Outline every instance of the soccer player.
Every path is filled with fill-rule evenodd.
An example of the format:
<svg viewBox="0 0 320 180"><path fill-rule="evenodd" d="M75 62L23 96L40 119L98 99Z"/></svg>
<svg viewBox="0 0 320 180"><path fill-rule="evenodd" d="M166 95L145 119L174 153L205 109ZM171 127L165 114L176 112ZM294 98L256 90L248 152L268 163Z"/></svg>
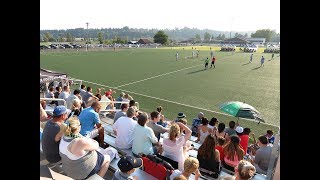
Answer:
<svg viewBox="0 0 320 180"><path fill-rule="evenodd" d="M273 52L271 59L272 61L274 58L274 54Z"/></svg>
<svg viewBox="0 0 320 180"><path fill-rule="evenodd" d="M211 63L210 69L211 68L212 68L213 65L215 69L215 63L214 65L216 58L213 56Z"/></svg>
<svg viewBox="0 0 320 180"><path fill-rule="evenodd" d="M208 56L205 61L205 69L207 69L209 61Z"/></svg>
<svg viewBox="0 0 320 180"><path fill-rule="evenodd" d="M179 56L178 52L176 52L176 56L175 54L176 58L177 61L179 57Z"/></svg>
<svg viewBox="0 0 320 180"><path fill-rule="evenodd" d="M250 55L250 59L249 63L251 63L253 59L253 54Z"/></svg>
<svg viewBox="0 0 320 180"><path fill-rule="evenodd" d="M263 66L264 66L264 61L265 59L262 55L261 59L261 63L260 67Z"/></svg>

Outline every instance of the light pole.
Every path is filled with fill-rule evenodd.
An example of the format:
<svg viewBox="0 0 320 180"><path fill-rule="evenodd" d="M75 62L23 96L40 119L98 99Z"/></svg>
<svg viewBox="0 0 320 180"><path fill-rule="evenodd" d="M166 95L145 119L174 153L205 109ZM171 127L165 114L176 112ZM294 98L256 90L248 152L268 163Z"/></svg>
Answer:
<svg viewBox="0 0 320 180"><path fill-rule="evenodd" d="M86 23L87 27L87 36L86 47L86 51L88 51L88 46L89 36L88 27L89 23L88 22Z"/></svg>

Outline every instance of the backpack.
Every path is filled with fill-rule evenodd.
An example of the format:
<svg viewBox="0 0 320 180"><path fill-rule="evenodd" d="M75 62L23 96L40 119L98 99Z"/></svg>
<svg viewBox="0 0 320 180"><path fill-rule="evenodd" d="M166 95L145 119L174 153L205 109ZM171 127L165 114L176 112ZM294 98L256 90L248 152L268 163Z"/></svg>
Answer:
<svg viewBox="0 0 320 180"><path fill-rule="evenodd" d="M160 180L164 180L169 179L170 176L174 169L169 163L164 161L155 155L146 155L148 156L142 155L141 159L143 160L143 170L149 174Z"/></svg>

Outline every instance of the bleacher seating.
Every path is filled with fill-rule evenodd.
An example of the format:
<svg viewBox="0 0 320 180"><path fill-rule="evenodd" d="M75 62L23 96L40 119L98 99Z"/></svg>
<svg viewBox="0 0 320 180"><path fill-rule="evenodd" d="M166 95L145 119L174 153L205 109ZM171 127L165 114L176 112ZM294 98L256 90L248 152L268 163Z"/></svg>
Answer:
<svg viewBox="0 0 320 180"><path fill-rule="evenodd" d="M114 133L112 127L113 120L111 118L108 123L102 121L102 126L104 127L105 133L104 141L111 146L118 150L118 152L120 156L127 155L132 155L133 157L132 150L132 149L125 150L119 149L116 147L115 142L116 135ZM201 144L195 142L198 138L194 136L191 136L189 140L191 141L194 146L194 149L189 151L189 156L197 158L197 156L198 150L201 145ZM145 172L141 169L138 169L131 175L135 176L139 176L139 180L142 179L157 179ZM47 163L46 165L57 173L59 173L63 175L65 175L62 169L60 164L58 165L54 165ZM115 172L118 168L116 163L120 160L115 158L110 164L109 169L110 171ZM219 176L230 175L234 175L234 172L228 170L224 168L222 168L222 170ZM260 174L256 174L253 178L253 180L264 180L268 178L264 175ZM96 174L89 178L91 180L97 180L104 179L99 176ZM163 133L160 138L160 142L163 142L163 138L168 137L168 133ZM205 176L201 176L200 179L213 179L215 178ZM40 155L42 152L41 141L40 144ZM192 174L190 178L190 179L194 179L194 175ZM48 108L48 112L52 112L52 109ZM105 116L103 116L103 118L108 118Z"/></svg>
<svg viewBox="0 0 320 180"><path fill-rule="evenodd" d="M115 145L115 137L116 137L113 132L112 125L110 124L105 123L101 126L103 126L105 130L105 142L107 143L118 150L119 154L124 155L129 154L133 155L132 154L131 148L130 150L124 150L118 149ZM198 149L201 145L201 144L193 142L192 144L194 144L194 148L193 150L189 150L189 156L197 158ZM222 168L222 170L219 176L230 175L234 175L234 172L228 170L224 168ZM266 180L266 176L261 174L257 174L256 172L256 174L253 178L253 180ZM162 133L159 141L161 142L163 141L163 137L167 137L168 135L168 133ZM201 179L209 179L207 180L214 179L214 178L206 176L201 176L200 180ZM194 179L194 175L192 173L192 175L190 178L190 179ZM196 139L196 136L195 138L192 139ZM143 172L142 169L141 171Z"/></svg>

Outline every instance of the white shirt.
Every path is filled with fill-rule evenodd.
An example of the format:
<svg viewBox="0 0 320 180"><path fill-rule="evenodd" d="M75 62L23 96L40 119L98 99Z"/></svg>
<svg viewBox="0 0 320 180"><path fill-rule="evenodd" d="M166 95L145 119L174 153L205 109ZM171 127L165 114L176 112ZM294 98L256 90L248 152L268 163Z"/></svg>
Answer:
<svg viewBox="0 0 320 180"><path fill-rule="evenodd" d="M129 149L132 147L133 141L133 135L134 129L137 124L138 123L131 118L127 117L120 117L113 125L113 131L114 129L117 133L117 136L115 140L115 144L118 148L123 149Z"/></svg>
<svg viewBox="0 0 320 180"><path fill-rule="evenodd" d="M184 162L187 157L186 158L183 151L183 147L185 143L185 141L184 136L180 136L176 141L176 142L171 141L169 138L164 138L163 141L163 147L164 153L163 151L163 156L167 157L173 160L178 162L178 169L181 171L183 171L184 167Z"/></svg>
<svg viewBox="0 0 320 180"><path fill-rule="evenodd" d="M182 173L182 172L178 170L174 170L170 176L170 180L172 180L176 177L181 175ZM188 177L188 179L189 179L189 178Z"/></svg>
<svg viewBox="0 0 320 180"><path fill-rule="evenodd" d="M58 98L60 99L64 99L66 101L70 94L68 93L70 92L63 91L59 94ZM65 104L61 101L58 101L58 105L63 105Z"/></svg>

